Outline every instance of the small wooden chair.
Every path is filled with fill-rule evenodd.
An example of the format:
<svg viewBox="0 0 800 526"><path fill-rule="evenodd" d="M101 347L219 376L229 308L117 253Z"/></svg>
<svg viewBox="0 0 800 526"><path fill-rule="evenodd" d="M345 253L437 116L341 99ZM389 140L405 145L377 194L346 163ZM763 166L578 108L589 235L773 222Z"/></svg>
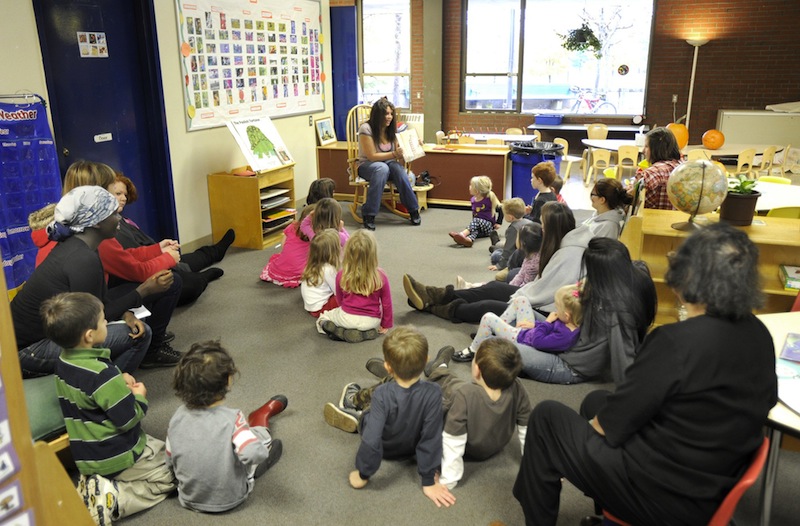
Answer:
<svg viewBox="0 0 800 526"><path fill-rule="evenodd" d="M524 131L520 128L516 127L506 128L505 133L508 135L523 135Z"/></svg>
<svg viewBox="0 0 800 526"><path fill-rule="evenodd" d="M754 173L753 170L753 163L755 155L755 148L751 148L742 151L738 154L736 170L728 170L729 174L735 176L742 174L744 174L748 179L753 178Z"/></svg>
<svg viewBox="0 0 800 526"><path fill-rule="evenodd" d="M638 166L639 158L639 147L634 145L624 145L619 147L617 154L616 178L621 181L622 171L627 168L632 170L635 175ZM625 161L630 161L630 164L626 164Z"/></svg>
<svg viewBox="0 0 800 526"><path fill-rule="evenodd" d="M476 144L476 140L474 137L467 135L462 135L458 137L458 144Z"/></svg>
<svg viewBox="0 0 800 526"><path fill-rule="evenodd" d="M608 125L601 123L594 123L587 126L587 139L604 140L608 137ZM592 164L591 155L592 148L586 148L583 152L580 167L585 177L588 177L589 168Z"/></svg>
<svg viewBox="0 0 800 526"><path fill-rule="evenodd" d="M785 177L786 173L786 169L788 165L789 161L789 156L791 149L791 144L788 144L782 151L782 157L780 161L775 161L773 158L772 168L774 169L776 168L781 170L781 176Z"/></svg>
<svg viewBox="0 0 800 526"><path fill-rule="evenodd" d="M364 104L353 106L348 113L346 124L348 162L348 178L350 186L354 187L353 201L349 208L353 218L357 223L362 224L364 219L358 214L358 206L364 204L366 200L369 182L358 177L359 147L358 131L361 125L369 120L372 105ZM405 218L411 217L406 210L397 208L400 202L396 189L392 183L388 182L384 190L383 204L393 213Z"/></svg>
<svg viewBox="0 0 800 526"><path fill-rule="evenodd" d="M687 161L700 160L711 160L711 152L701 148L690 150L687 154Z"/></svg>
<svg viewBox="0 0 800 526"><path fill-rule="evenodd" d="M777 146L771 146L766 148L760 157L760 162L752 167L753 173L757 178L761 172L765 172L768 177L772 171L775 154L777 150Z"/></svg>
<svg viewBox="0 0 800 526"><path fill-rule="evenodd" d="M770 209L767 213L767 217L778 217L796 219L800 219L800 207L794 206L788 207L782 207Z"/></svg>
<svg viewBox="0 0 800 526"><path fill-rule="evenodd" d="M585 184L587 186L593 175L595 183L597 179L597 173L601 173L606 169L611 167L611 151L597 148L593 148L591 153L592 163L588 170Z"/></svg>
<svg viewBox="0 0 800 526"><path fill-rule="evenodd" d="M563 178L568 179L571 173L571 169L574 162L579 162L582 160L581 157L569 155L569 144L567 140L563 138L556 138L552 141L556 144L563 146L563 156L561 162L561 166L564 166L566 162L566 166L563 172Z"/></svg>
<svg viewBox="0 0 800 526"><path fill-rule="evenodd" d="M488 144L500 145L504 145L505 141L501 138L490 138L485 142Z"/></svg>

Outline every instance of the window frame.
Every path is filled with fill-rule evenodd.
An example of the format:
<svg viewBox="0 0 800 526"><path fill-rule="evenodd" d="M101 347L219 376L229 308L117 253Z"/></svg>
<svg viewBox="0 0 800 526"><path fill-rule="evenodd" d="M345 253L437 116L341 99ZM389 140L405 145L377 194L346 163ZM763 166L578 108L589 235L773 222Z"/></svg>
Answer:
<svg viewBox="0 0 800 526"><path fill-rule="evenodd" d="M460 71L460 90L459 113L470 113L513 114L528 115L536 113L535 111L522 111L523 104L525 35L526 27L525 23L528 0L519 0L520 32L518 43L518 48L516 95L513 102L514 109L494 108L485 108L475 109L467 108L466 100L467 88L467 78L484 76L491 77L496 77L504 74L492 73L475 74L467 72L468 30L467 24L469 4L470 0L463 0L461 6L461 36ZM657 12L658 0L650 0L652 4L652 11L644 79L642 108L640 113L621 113L610 115L597 115L601 117L616 117L625 118L646 114L647 101L655 27L655 17ZM563 115L573 117L590 116L595 115L590 113L571 113L564 110ZM507 71L505 75L510 75Z"/></svg>
<svg viewBox="0 0 800 526"><path fill-rule="evenodd" d="M396 72L365 72L364 61L364 10L363 12L364 0L356 2L357 7L358 27L357 49L358 57L358 74L359 86L361 90L361 95L365 103L368 102L364 96L364 80L365 76L376 77L396 77L407 78L408 88L408 106L399 105L395 101L391 100L392 104L399 110L409 110L412 102L412 77L413 73L412 68L412 32L411 28L412 10L411 0L402 0L407 3L409 24L408 40L407 44L408 48L408 73Z"/></svg>

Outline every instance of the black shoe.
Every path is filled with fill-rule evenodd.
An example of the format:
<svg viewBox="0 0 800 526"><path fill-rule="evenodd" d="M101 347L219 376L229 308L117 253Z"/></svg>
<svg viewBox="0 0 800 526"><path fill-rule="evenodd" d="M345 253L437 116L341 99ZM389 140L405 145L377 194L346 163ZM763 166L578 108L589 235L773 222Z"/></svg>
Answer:
<svg viewBox="0 0 800 526"><path fill-rule="evenodd" d="M492 245L498 245L500 241L499 235L496 230L492 230L489 235L490 239Z"/></svg>
<svg viewBox="0 0 800 526"><path fill-rule="evenodd" d="M445 346L439 350L435 358L425 365L424 371L425 377L429 377L435 369L443 365L447 366L455 353L455 349L451 346Z"/></svg>
<svg viewBox="0 0 800 526"><path fill-rule="evenodd" d="M169 343L163 341L156 346L151 346L138 368L144 369L148 369L164 367L172 367L176 365L183 355L179 352L173 349Z"/></svg>
<svg viewBox="0 0 800 526"><path fill-rule="evenodd" d="M166 331L164 337L162 341L164 343L168 343L172 342L175 338L175 334L174 333L170 331Z"/></svg>
<svg viewBox="0 0 800 526"><path fill-rule="evenodd" d="M368 230L374 231L376 230L375 221L375 216L367 215L368 216L363 216L363 227Z"/></svg>
<svg viewBox="0 0 800 526"><path fill-rule="evenodd" d="M222 269L215 267L211 267L199 273L201 275L205 278L207 282L212 282L224 275L224 271Z"/></svg>
<svg viewBox="0 0 800 526"><path fill-rule="evenodd" d="M366 363L366 369L372 374L380 379L386 378L389 374L385 367L384 362L384 358L370 358Z"/></svg>
<svg viewBox="0 0 800 526"><path fill-rule="evenodd" d="M232 229L228 229L219 242L213 245L214 251L213 258L214 262L218 262L222 260L225 256L226 252L235 239L235 231Z"/></svg>
<svg viewBox="0 0 800 526"><path fill-rule="evenodd" d="M282 443L280 439L273 439L270 445L268 458L257 467L254 473L254 478L258 478L261 476L275 464L276 464L282 455Z"/></svg>
<svg viewBox="0 0 800 526"><path fill-rule="evenodd" d="M371 329L364 331L356 329L343 329L342 334L343 340L349 343L359 343L368 340L373 340L378 337L379 333L376 329Z"/></svg>
<svg viewBox="0 0 800 526"><path fill-rule="evenodd" d="M329 320L326 320L321 323L321 328L323 329L324 333L328 335L329 339L336 341L345 341L344 334L344 329L336 325Z"/></svg>
<svg viewBox="0 0 800 526"><path fill-rule="evenodd" d="M417 210L409 211L410 219L412 225L417 226L421 225L421 220L418 208Z"/></svg>

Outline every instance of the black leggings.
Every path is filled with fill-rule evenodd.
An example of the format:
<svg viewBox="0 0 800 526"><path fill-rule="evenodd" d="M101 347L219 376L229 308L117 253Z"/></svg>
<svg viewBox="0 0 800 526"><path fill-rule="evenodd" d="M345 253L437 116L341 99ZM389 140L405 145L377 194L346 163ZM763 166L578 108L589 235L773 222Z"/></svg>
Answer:
<svg viewBox="0 0 800 526"><path fill-rule="evenodd" d="M508 306L508 302L512 294L519 288L497 280L486 283L478 287L454 291L455 298L464 299L467 303L457 305L454 314L455 319L465 322L478 323L483 315L489 311L498 315L502 314Z"/></svg>

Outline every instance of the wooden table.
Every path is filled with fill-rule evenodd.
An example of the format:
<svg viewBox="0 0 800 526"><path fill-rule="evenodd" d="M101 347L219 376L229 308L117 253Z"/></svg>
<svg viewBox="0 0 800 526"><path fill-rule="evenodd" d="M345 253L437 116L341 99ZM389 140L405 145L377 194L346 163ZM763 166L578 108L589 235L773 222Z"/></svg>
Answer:
<svg viewBox="0 0 800 526"><path fill-rule="evenodd" d="M800 437L800 416L779 400L769 413L767 425L767 434L770 439L769 451L762 483L760 523L763 526L768 526L770 522L772 503L780 451L780 444L783 433L788 433L794 436ZM772 335L777 357L780 352L788 332L800 331L800 311L774 314L758 315L759 319L766 325Z"/></svg>
<svg viewBox="0 0 800 526"><path fill-rule="evenodd" d="M755 149L756 156L762 154L766 148L773 146L777 147L780 152L785 146L770 144L731 143L731 144L726 143L721 148L714 150L709 150L702 145L688 145L681 150L681 153L685 155L692 150L701 149L705 149L711 152L711 158L726 157L731 156L736 157L743 151L749 149Z"/></svg>
<svg viewBox="0 0 800 526"><path fill-rule="evenodd" d="M432 178L434 186L427 194L427 204L451 205L469 207L469 184L472 177L478 175L488 175L492 181L493 189L498 196L504 195L508 170L508 147L503 145L452 145L440 146L432 144L424 144L426 155L412 162L412 169L415 175L427 170ZM347 169L347 154L346 141L339 142L317 148L317 178L328 177L334 180L336 187L336 198L352 199L352 189L349 184Z"/></svg>

